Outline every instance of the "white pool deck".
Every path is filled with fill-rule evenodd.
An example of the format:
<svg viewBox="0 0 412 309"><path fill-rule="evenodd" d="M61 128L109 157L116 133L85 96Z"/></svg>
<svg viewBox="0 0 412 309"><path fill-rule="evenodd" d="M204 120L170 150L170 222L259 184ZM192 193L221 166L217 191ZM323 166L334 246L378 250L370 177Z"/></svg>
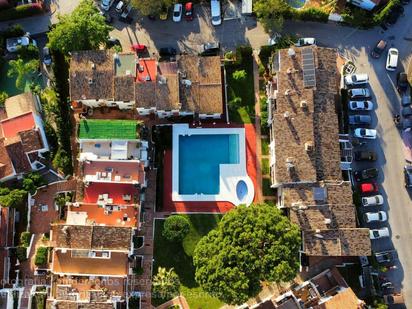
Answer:
<svg viewBox="0 0 412 309"><path fill-rule="evenodd" d="M253 201L255 192L253 182L247 173L246 164L246 153L245 128L191 128L186 124L175 124L173 127L172 166L172 200L177 202L190 201L194 202L201 201L225 201L230 202L236 206L243 204L250 205ZM179 136L184 135L209 135L224 134L237 134L239 137L239 164L220 164L219 186L220 190L218 195L202 194L179 194ZM239 199L236 188L240 181L245 181L247 188L247 194Z"/></svg>

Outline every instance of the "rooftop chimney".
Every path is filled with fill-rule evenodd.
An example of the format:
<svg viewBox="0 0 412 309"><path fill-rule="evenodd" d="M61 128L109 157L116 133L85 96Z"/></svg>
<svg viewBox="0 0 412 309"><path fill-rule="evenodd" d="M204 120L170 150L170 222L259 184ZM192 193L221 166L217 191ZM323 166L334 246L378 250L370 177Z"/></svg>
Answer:
<svg viewBox="0 0 412 309"><path fill-rule="evenodd" d="M295 52L293 48L289 48L288 50L288 54L290 57L294 57L295 56Z"/></svg>
<svg viewBox="0 0 412 309"><path fill-rule="evenodd" d="M305 151L308 152L312 152L314 147L313 143L312 141L309 141L305 142Z"/></svg>

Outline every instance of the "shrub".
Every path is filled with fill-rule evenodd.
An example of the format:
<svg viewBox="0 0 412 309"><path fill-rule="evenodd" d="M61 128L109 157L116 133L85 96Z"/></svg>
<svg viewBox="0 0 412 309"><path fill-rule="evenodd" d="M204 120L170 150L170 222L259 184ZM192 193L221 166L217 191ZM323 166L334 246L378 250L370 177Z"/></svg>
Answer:
<svg viewBox="0 0 412 309"><path fill-rule="evenodd" d="M190 224L187 218L180 215L174 215L167 218L164 223L164 228L162 234L165 238L171 241L182 241L184 238L189 232L190 228Z"/></svg>
<svg viewBox="0 0 412 309"><path fill-rule="evenodd" d="M232 76L234 80L239 81L246 79L247 74L245 70L236 70L236 71L232 73Z"/></svg>
<svg viewBox="0 0 412 309"><path fill-rule="evenodd" d="M40 266L47 264L48 247L39 247L36 252L35 259L35 265Z"/></svg>
<svg viewBox="0 0 412 309"><path fill-rule="evenodd" d="M16 255L20 263L21 262L26 261L27 259L27 249L24 247L20 246L16 248Z"/></svg>
<svg viewBox="0 0 412 309"><path fill-rule="evenodd" d="M323 10L322 9L314 8L307 8L309 9L298 10L294 9L291 11L293 19L305 21L307 21L328 22L328 20L329 14Z"/></svg>
<svg viewBox="0 0 412 309"><path fill-rule="evenodd" d="M387 4L381 11L373 16L373 20L375 24L376 25L382 23L387 18L394 6L396 6L401 5L401 4L400 0L392 0L387 3Z"/></svg>
<svg viewBox="0 0 412 309"><path fill-rule="evenodd" d="M8 94L6 92L2 91L0 93L0 108L3 108L6 100L8 98Z"/></svg>
<svg viewBox="0 0 412 309"><path fill-rule="evenodd" d="M31 233L29 232L22 232L20 236L20 245L26 248L29 247L31 238Z"/></svg>
<svg viewBox="0 0 412 309"><path fill-rule="evenodd" d="M18 56L23 59L26 60L35 59L39 58L39 52L38 47L31 44L27 46L18 46L17 51Z"/></svg>
<svg viewBox="0 0 412 309"><path fill-rule="evenodd" d="M36 304L36 309L44 309L46 304L46 296L48 295L41 293L36 293L34 296Z"/></svg>
<svg viewBox="0 0 412 309"><path fill-rule="evenodd" d="M13 20L36 15L41 14L43 13L43 9L40 3L33 3L31 4L27 4L21 5L8 9L0 11L0 21Z"/></svg>
<svg viewBox="0 0 412 309"><path fill-rule="evenodd" d="M1 32L1 36L5 38L18 37L24 35L25 32L23 28L20 24L15 24L4 30L6 31Z"/></svg>

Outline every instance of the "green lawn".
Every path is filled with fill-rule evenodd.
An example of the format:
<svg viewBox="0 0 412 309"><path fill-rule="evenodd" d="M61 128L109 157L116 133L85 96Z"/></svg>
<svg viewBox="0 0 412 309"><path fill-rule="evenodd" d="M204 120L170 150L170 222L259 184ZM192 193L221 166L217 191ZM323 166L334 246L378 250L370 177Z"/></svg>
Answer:
<svg viewBox="0 0 412 309"><path fill-rule="evenodd" d="M262 181L262 185L263 195L266 196L273 196L275 192L275 190L270 187L271 185L271 180L268 178L263 178Z"/></svg>
<svg viewBox="0 0 412 309"><path fill-rule="evenodd" d="M248 50L244 49L245 51L242 57L242 62L239 64L232 64L226 65L227 84L228 84L227 90L229 110L229 118L232 122L241 123L250 123L254 122L255 112L254 80L253 75L253 58L251 54L247 54ZM246 77L242 80L237 80L233 78L233 73L239 70L246 70Z"/></svg>
<svg viewBox="0 0 412 309"><path fill-rule="evenodd" d="M262 174L263 175L269 175L270 173L269 159L265 158L262 158L261 164Z"/></svg>
<svg viewBox="0 0 412 309"><path fill-rule="evenodd" d="M137 138L137 122L133 120L85 120L85 119L80 122L79 133L79 138L84 139L125 139L129 140Z"/></svg>
<svg viewBox="0 0 412 309"><path fill-rule="evenodd" d="M269 155L269 140L267 138L263 138L261 141L261 149L262 155Z"/></svg>
<svg viewBox="0 0 412 309"><path fill-rule="evenodd" d="M196 282L194 277L195 273L192 258L195 247L199 240L217 225L221 218L221 215L186 215L191 224L190 231L184 240L182 244L173 243L163 238L162 233L164 220L155 220L154 251L154 264L153 273L155 275L159 266L169 268L173 267L180 279L181 285L181 292L188 301L190 308L197 309L216 309L221 307L223 303L207 294ZM160 305L160 299L152 299L153 305Z"/></svg>
<svg viewBox="0 0 412 309"><path fill-rule="evenodd" d="M32 76L25 81L25 85L24 89L18 89L15 84L16 80L15 78L11 78L7 77L7 73L9 69L9 67L8 63L6 63L2 66L1 70L0 81L0 91L2 91L6 92L9 96L9 97L17 95L26 92L30 91L30 85L32 82L36 84L38 84L42 87L44 86L43 83L43 79L37 75L37 73L32 74Z"/></svg>

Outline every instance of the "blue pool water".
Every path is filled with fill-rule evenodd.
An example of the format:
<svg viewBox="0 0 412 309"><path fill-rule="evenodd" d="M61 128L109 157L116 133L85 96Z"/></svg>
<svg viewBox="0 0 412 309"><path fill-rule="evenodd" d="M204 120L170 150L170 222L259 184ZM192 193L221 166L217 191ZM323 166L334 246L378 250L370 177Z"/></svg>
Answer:
<svg viewBox="0 0 412 309"><path fill-rule="evenodd" d="M219 164L239 164L239 134L218 134L216 135L201 135L179 136L179 194L194 194L199 193L214 195L219 193Z"/></svg>

